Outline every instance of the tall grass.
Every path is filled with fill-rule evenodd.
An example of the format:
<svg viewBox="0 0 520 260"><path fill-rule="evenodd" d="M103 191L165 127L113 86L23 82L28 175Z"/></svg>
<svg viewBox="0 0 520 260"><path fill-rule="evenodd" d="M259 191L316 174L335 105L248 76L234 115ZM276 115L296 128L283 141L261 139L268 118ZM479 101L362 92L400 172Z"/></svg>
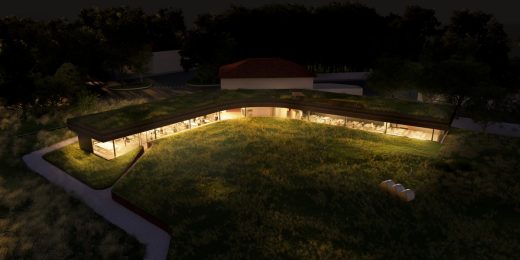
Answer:
<svg viewBox="0 0 520 260"><path fill-rule="evenodd" d="M256 118L221 122L161 140L144 155L131 172L117 183L113 191L169 224L172 231L170 259L185 258L396 258L430 259L449 258L514 258L519 255L516 247L520 241L517 232L520 228L518 191L520 186L518 174L520 140L456 131L449 136L444 147L436 143L382 135L301 121L266 118ZM417 199L411 203L404 203L379 190L378 183L389 177L417 191Z"/></svg>
<svg viewBox="0 0 520 260"><path fill-rule="evenodd" d="M77 200L68 195L26 168L21 159L24 154L72 136L74 134L65 129L61 129L53 131L41 130L53 128L58 124L62 124L67 117L81 112L68 110L59 111L41 117L29 116L23 121L17 111L8 110L0 106L0 167L0 259L142 259L145 247L132 237L111 224L105 221ZM101 106L95 109L108 109Z"/></svg>
<svg viewBox="0 0 520 260"><path fill-rule="evenodd" d="M138 98L130 100L118 99L107 99L99 100L88 95L86 99L93 99L80 102L74 106L57 107L43 115L37 115L29 113L23 114L22 111L8 109L0 104L0 129L7 129L10 131L3 133L7 135L13 135L23 137L27 135L31 135L40 134L40 131L52 131L56 129L65 128L67 119L83 115L112 110L128 106L142 104L147 102L150 100L143 98ZM48 138L55 135L49 134ZM41 138L41 140L46 140L45 138Z"/></svg>

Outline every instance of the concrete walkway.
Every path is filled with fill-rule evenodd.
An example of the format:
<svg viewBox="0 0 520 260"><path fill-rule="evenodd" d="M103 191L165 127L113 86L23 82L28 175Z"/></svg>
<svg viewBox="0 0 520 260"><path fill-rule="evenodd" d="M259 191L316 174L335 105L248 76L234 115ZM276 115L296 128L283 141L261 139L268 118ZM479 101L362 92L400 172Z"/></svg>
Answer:
<svg viewBox="0 0 520 260"><path fill-rule="evenodd" d="M490 122L486 129L486 133L516 137L520 137L520 125L518 124L507 123L497 122ZM469 118L461 117L457 117L453 122L451 126L457 128L474 131L479 132L483 132L483 126Z"/></svg>
<svg viewBox="0 0 520 260"><path fill-rule="evenodd" d="M166 259L169 247L170 239L170 235L161 229L150 223L141 217L112 200L111 195L111 188L103 190L95 190L82 183L46 161L41 157L45 154L78 141L76 136L53 145L31 153L24 156L23 159L29 168L42 176L55 185L59 186L69 193L78 198L100 215L113 224L124 230L129 234L135 237L146 246L146 250L145 259L155 260Z"/></svg>

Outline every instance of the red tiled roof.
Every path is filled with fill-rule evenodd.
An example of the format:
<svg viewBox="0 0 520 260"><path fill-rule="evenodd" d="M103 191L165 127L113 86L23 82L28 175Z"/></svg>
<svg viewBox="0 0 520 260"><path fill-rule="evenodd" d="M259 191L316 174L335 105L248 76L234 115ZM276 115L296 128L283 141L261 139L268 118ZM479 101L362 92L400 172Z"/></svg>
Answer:
<svg viewBox="0 0 520 260"><path fill-rule="evenodd" d="M250 58L252 59L247 59L220 67L219 74L219 78L282 78L305 77L314 77L314 74L308 71L305 67L290 61L279 58Z"/></svg>

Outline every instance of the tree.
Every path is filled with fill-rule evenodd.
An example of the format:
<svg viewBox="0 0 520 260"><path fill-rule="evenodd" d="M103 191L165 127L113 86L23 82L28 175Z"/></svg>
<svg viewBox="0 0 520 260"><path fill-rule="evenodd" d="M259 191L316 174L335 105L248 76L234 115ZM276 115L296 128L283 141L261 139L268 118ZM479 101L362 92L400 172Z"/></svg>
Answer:
<svg viewBox="0 0 520 260"><path fill-rule="evenodd" d="M107 67L108 62L106 60L110 58L110 49L104 47L107 43L103 33L99 30L95 29L78 22L69 25L64 43L63 50L66 54L67 60L65 61L75 64L80 72L90 78L105 79L109 77L111 68Z"/></svg>
<svg viewBox="0 0 520 260"><path fill-rule="evenodd" d="M154 14L147 17L147 26L150 38L151 38L153 51L160 51L176 49L180 49L186 32L186 27L184 22L184 18L182 10L168 9L160 9Z"/></svg>
<svg viewBox="0 0 520 260"><path fill-rule="evenodd" d="M385 26L383 17L378 14L375 9L356 3L332 3L315 8L313 13L314 25L310 28L313 28L309 35L313 44L308 46L307 50L313 54L315 63L333 65L346 65L356 71L365 70L372 67L374 63L381 53L383 45L382 38Z"/></svg>
<svg viewBox="0 0 520 260"><path fill-rule="evenodd" d="M119 74L125 72L125 68L129 68L132 71L138 72L141 76L147 70L146 66L150 61L152 49L161 50L180 47L182 41L184 37L185 28L182 11L169 9L162 9L152 15L146 15L142 9L136 8L120 7L116 8L100 9L94 8L81 10L80 19L80 24L101 36L100 39L107 56L104 59L104 66L108 69Z"/></svg>
<svg viewBox="0 0 520 260"><path fill-rule="evenodd" d="M383 57L377 61L374 70L370 74L368 79L367 86L376 91L383 94L389 94L399 90L407 90L418 89L416 76L421 72L422 66L420 63L408 61L400 58L390 57Z"/></svg>
<svg viewBox="0 0 520 260"><path fill-rule="evenodd" d="M63 63L57 70L53 76L47 76L40 74L35 74L32 76L36 87L35 92L36 100L35 105L43 107L60 105L66 101L75 101L80 96L86 93L81 75L76 66L70 63Z"/></svg>
<svg viewBox="0 0 520 260"><path fill-rule="evenodd" d="M381 50L381 35L384 30L384 20L375 10L360 4L346 3L334 3L314 8L310 8L296 4L273 4L250 9L238 6L234 6L228 10L218 15L205 14L198 17L195 23L195 28L187 32L186 40L181 53L185 66L195 66L199 64L213 64L217 67L225 63L253 57L277 57L286 58L305 65L321 65L341 67L348 67L354 70L361 70L370 68Z"/></svg>
<svg viewBox="0 0 520 260"><path fill-rule="evenodd" d="M455 12L451 19L451 21L440 41L440 50L435 53L432 59L436 60L453 59L460 59L458 60L471 59L486 64L490 67L492 73L495 78L499 78L502 72L506 69L508 64L509 40L501 24L491 15L478 11L470 11L464 10Z"/></svg>
<svg viewBox="0 0 520 260"><path fill-rule="evenodd" d="M191 82L189 83L196 84L218 84L219 79L218 76L218 69L215 65L211 64L199 64L196 68L195 74L193 79L189 81Z"/></svg>
<svg viewBox="0 0 520 260"><path fill-rule="evenodd" d="M63 96L67 97L72 98L76 96L84 90L84 81L78 69L74 64L70 63L63 63L57 70L53 77L56 82L63 86L63 88L61 92Z"/></svg>
<svg viewBox="0 0 520 260"><path fill-rule="evenodd" d="M417 6L408 6L405 11L402 20L401 28L402 33L401 34L403 38L400 39L403 49L402 57L408 59L416 61L420 59L424 48L432 39L440 35L440 23L435 15L435 11L431 9L427 9Z"/></svg>
<svg viewBox="0 0 520 260"><path fill-rule="evenodd" d="M31 76L35 61L30 53L29 46L19 39L13 38L6 38L2 39L2 46L0 54L0 78L4 81L0 85L0 97L3 97L7 105L14 105L19 108L25 113L26 111L26 107L32 103L34 99L33 95L34 85Z"/></svg>
<svg viewBox="0 0 520 260"><path fill-rule="evenodd" d="M103 9L95 8L83 9L80 14L79 25L85 27L89 30L93 31L95 35L99 35L99 39L106 56L103 59L105 68L114 74L119 75L123 73L125 66L131 65L129 64L137 59L133 56L141 56L144 48L145 50L151 43L147 33L146 17L143 10L139 8L134 8L118 7Z"/></svg>
<svg viewBox="0 0 520 260"><path fill-rule="evenodd" d="M485 93L477 98L473 98L465 105L466 111L471 114L472 119L482 124L484 132L488 125L489 121L512 122L518 122L520 113L520 101L519 97L520 79L520 63L517 59L512 59L505 73L505 77L503 83L499 85L494 84L492 88L487 88Z"/></svg>
<svg viewBox="0 0 520 260"><path fill-rule="evenodd" d="M482 126L482 131L485 133L489 123L490 122L498 119L497 113L499 108L499 105L505 96L501 93L487 93L489 94L477 97L470 98L465 105L465 109L468 113L472 120L478 123ZM500 92L499 89L494 91Z"/></svg>
<svg viewBox="0 0 520 260"><path fill-rule="evenodd" d="M488 96L489 91L492 87L492 83L489 66L483 63L467 60L459 60L451 59L435 63L425 65L424 69L419 77L417 82L422 91L432 93L439 93L445 95L455 106L454 110L449 121L451 125L457 113L464 103L471 99L475 100L480 98L485 100Z"/></svg>
<svg viewBox="0 0 520 260"><path fill-rule="evenodd" d="M195 23L195 29L188 31L183 47L180 53L182 57L182 64L184 69L188 70L203 64L205 67L212 66L217 70L219 66L233 61L234 51L237 48L236 43L229 33L223 32L215 28L217 26L216 17L212 15L207 14L205 15L199 15Z"/></svg>
<svg viewBox="0 0 520 260"><path fill-rule="evenodd" d="M105 9L91 8L82 10L77 21L70 22L65 20L39 21L24 18L8 17L0 18L0 97L7 106L20 108L26 112L27 108L50 106L61 104L66 100L75 101L85 90L82 82L84 78L106 79L115 74L119 74L128 69L143 74L151 56L152 44L163 43L167 46L178 47L183 39L184 23L181 10L164 9L152 15L147 15L139 8L118 7Z"/></svg>
<svg viewBox="0 0 520 260"><path fill-rule="evenodd" d="M143 74L147 72L148 72L149 68L148 66L152 57L151 47L147 46L149 47L144 48L133 55L131 55L127 62L127 64L130 68L133 71L139 74L140 80L140 82L143 82Z"/></svg>

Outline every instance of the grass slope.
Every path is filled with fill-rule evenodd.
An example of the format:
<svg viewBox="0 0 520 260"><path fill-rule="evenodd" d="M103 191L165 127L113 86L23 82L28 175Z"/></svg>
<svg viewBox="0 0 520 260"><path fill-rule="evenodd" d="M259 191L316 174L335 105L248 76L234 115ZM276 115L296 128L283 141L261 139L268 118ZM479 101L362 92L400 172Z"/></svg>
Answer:
<svg viewBox="0 0 520 260"><path fill-rule="evenodd" d="M520 222L519 175L520 140L458 131L452 133L443 147L435 143L374 134L337 127L309 123L302 121L260 118L221 122L160 141L149 150L130 173L117 183L114 191L169 224L172 230L170 258L341 258L395 258L406 257L415 259L464 258L515 258L518 254ZM417 191L417 199L411 203L404 203L379 190L378 182L391 178Z"/></svg>
<svg viewBox="0 0 520 260"><path fill-rule="evenodd" d="M74 143L63 148L44 155L44 159L45 159L79 180L94 189L104 189L112 186L121 176L137 155L140 149L136 149L112 160L107 160L88 152L81 150L78 143Z"/></svg>
<svg viewBox="0 0 520 260"><path fill-rule="evenodd" d="M342 128L297 121L261 118L222 122L181 134L158 142L138 163L135 168L116 185L115 192L169 224L172 229L170 259L185 258L394 258L430 259L451 258L514 258L518 256L520 221L520 178L517 171L520 165L520 139L509 138L455 131L449 136L445 145L374 134ZM397 200L377 188L378 182L391 178L417 191L417 199L409 204Z"/></svg>

